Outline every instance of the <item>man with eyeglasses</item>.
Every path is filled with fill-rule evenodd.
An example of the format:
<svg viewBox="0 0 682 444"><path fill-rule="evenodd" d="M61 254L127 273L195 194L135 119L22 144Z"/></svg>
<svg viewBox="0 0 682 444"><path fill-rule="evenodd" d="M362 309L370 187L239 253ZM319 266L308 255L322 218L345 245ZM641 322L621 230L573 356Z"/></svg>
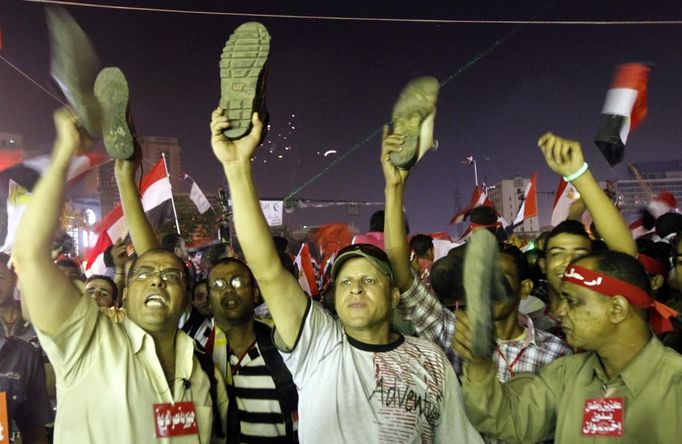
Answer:
<svg viewBox="0 0 682 444"><path fill-rule="evenodd" d="M54 367L57 376L59 405L55 425L55 443L75 442L112 443L207 443L211 442L214 410L224 418L227 410L227 397L222 384L213 385L218 402L212 403L210 378L219 378L216 372L206 373L194 353L194 342L177 328L178 321L187 304L187 274L181 260L171 253L160 249L148 249L132 264L128 276L128 284L123 293L127 315L120 323L100 312L94 300L88 297L57 268L50 258L51 242L64 200L66 176L72 156L84 147L84 135L78 132L77 119L65 108L54 113L57 133L51 164L36 185L16 237L14 256L24 300L41 343Z"/></svg>
<svg viewBox="0 0 682 444"><path fill-rule="evenodd" d="M291 374L273 344L271 326L255 319L254 309L260 298L258 287L248 266L236 258L223 258L215 264L208 276L209 298L216 325L212 356L225 380L230 401L228 413L228 442L254 442L293 443L298 442L297 431L297 412L298 398Z"/></svg>
<svg viewBox="0 0 682 444"><path fill-rule="evenodd" d="M251 158L263 135L263 125L257 112L253 114L251 132L238 140L229 140L223 133L231 126L226 116L230 113L219 108L213 112L211 124L212 147L225 172L231 193L236 232L245 255L271 313L276 327L274 339L299 391L299 434L301 442L352 443L453 443L480 443L481 439L466 417L461 401L461 395L454 372L442 351L430 341L405 336L390 330L391 313L399 299L388 258L379 248L366 244L353 245L339 252L332 270L335 305L339 319L335 319L318 304L307 297L295 278L282 266L260 206L253 179ZM236 305L228 300L226 306Z"/></svg>

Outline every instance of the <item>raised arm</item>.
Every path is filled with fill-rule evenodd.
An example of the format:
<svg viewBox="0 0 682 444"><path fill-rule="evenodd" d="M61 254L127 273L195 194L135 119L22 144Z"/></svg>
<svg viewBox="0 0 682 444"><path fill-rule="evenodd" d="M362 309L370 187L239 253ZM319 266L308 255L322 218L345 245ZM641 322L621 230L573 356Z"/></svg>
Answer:
<svg viewBox="0 0 682 444"><path fill-rule="evenodd" d="M211 143L215 155L222 165L227 179L231 195L236 233L248 264L252 271L271 314L279 335L287 347L291 348L295 345L308 302L308 299L295 278L281 265L276 249L261 209L252 174L251 158L262 137L263 125L255 112L252 119L253 126L250 134L236 141L229 141L222 132L229 127L229 122L219 107L212 113L211 130Z"/></svg>
<svg viewBox="0 0 682 444"><path fill-rule="evenodd" d="M576 141L561 138L551 133L547 133L539 139L538 144L550 169L561 176L568 177L573 185L579 193L587 209L590 213L597 229L602 236L609 249L626 253L633 256L637 255L637 249L631 233L620 213L599 185L588 169L584 169L581 174L576 174L586 167L580 143Z"/></svg>
<svg viewBox="0 0 682 444"><path fill-rule="evenodd" d="M402 294L410 288L415 277L411 274L411 267L403 213L404 193L405 184L409 175L409 170L397 168L390 160L390 153L402 150L403 136L398 134L388 134L388 127L385 125L382 140L381 164L385 180L385 201L384 240L386 251L390 261L399 290Z"/></svg>
<svg viewBox="0 0 682 444"><path fill-rule="evenodd" d="M145 252L151 249L161 247L160 242L146 216L135 180L135 174L139 166L139 158L134 157L141 154L136 154L132 159L128 160L117 159L115 165L115 176L120 195L122 208L127 221L133 245L137 254L141 255Z"/></svg>
<svg viewBox="0 0 682 444"><path fill-rule="evenodd" d="M55 332L67 320L80 299L81 294L67 276L59 270L52 260L51 253L54 235L63 206L67 175L72 156L83 146L84 139L77 129L77 119L68 109L62 108L53 113L57 135L55 140L50 164L41 178L35 185L18 229L13 250L14 262L19 275L23 304L27 307L33 326L49 335Z"/></svg>

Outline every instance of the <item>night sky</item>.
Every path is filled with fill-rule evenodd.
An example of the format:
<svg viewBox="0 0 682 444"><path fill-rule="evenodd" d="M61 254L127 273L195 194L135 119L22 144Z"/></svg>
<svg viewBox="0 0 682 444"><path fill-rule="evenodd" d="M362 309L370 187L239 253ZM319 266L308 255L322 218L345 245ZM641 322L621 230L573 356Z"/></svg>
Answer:
<svg viewBox="0 0 682 444"><path fill-rule="evenodd" d="M406 207L413 233L445 230L457 204L467 204L474 184L472 167L460 163L468 154L478 158L479 179L491 185L502 179L539 171L541 226L549 223L549 204L558 180L545 165L535 142L547 130L581 141L591 168L601 180L628 176L625 163L611 170L591 142L600 124L600 111L615 64L641 60L654 65L649 84L649 116L628 141L626 161L682 159L682 25L610 26L527 25L441 89L435 132L441 146L413 168L406 195ZM515 27L509 24L481 25L256 18L267 26L272 37L268 99L272 127L269 141L257 154L255 172L261 197L282 198L331 163L336 157L321 155L332 148L342 156L388 121L393 104L405 82L420 75L434 75L442 81ZM206 192L215 192L224 177L210 150L208 122L219 97L218 59L227 38L238 25L253 18L99 9L71 6L67 8L94 42L104 66L120 66L130 82L133 113L139 134L177 137L183 148L183 167ZM300 2L266 1L177 1L134 1L136 6L227 12L434 19L526 19L544 9L543 20L682 20L682 3L670 1L452 1ZM59 104L0 60L0 131L23 133L26 148L48 152L54 133L51 114ZM42 84L56 90L50 80L47 32L42 4L0 0L0 16L3 44L0 54ZM379 163L380 141L378 135L298 194L300 198L340 200L383 201L383 179ZM317 224L336 221L351 222L365 231L369 214L379 207L369 207L354 217L342 211L298 210L284 217L289 224ZM110 4L133 4L112 0Z"/></svg>

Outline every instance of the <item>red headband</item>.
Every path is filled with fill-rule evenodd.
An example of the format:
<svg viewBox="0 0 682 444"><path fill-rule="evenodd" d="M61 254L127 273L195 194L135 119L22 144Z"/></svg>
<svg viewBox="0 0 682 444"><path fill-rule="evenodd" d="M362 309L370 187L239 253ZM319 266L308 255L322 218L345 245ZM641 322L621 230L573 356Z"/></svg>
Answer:
<svg viewBox="0 0 682 444"><path fill-rule="evenodd" d="M651 275L661 275L667 280L668 271L665 265L659 261L655 259L650 256L640 253L638 257L638 261L643 265L647 273Z"/></svg>
<svg viewBox="0 0 682 444"><path fill-rule="evenodd" d="M610 297L618 295L625 297L631 304L641 309L649 309L653 308L650 313L650 324L655 333L659 334L673 330L670 318L679 315L676 311L669 307L653 299L645 290L616 278L604 275L596 271L592 270L576 265L570 265L563 276L562 281L572 283L589 289L605 296Z"/></svg>

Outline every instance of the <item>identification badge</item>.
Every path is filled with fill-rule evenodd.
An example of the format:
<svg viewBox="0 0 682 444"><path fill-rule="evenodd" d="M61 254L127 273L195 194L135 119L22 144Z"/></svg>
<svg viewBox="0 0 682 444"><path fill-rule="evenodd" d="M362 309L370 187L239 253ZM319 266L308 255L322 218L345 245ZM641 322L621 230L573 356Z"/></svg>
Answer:
<svg viewBox="0 0 682 444"><path fill-rule="evenodd" d="M624 398L620 397L614 398L599 398L586 400L584 410L582 429L582 434L586 436L623 436Z"/></svg>
<svg viewBox="0 0 682 444"><path fill-rule="evenodd" d="M0 444L9 444L10 434L8 418L7 397L5 392L0 392Z"/></svg>
<svg viewBox="0 0 682 444"><path fill-rule="evenodd" d="M197 434L196 414L193 402L190 401L186 402L179 402L174 404L166 403L153 405L156 434L156 438L162 438L176 436Z"/></svg>

